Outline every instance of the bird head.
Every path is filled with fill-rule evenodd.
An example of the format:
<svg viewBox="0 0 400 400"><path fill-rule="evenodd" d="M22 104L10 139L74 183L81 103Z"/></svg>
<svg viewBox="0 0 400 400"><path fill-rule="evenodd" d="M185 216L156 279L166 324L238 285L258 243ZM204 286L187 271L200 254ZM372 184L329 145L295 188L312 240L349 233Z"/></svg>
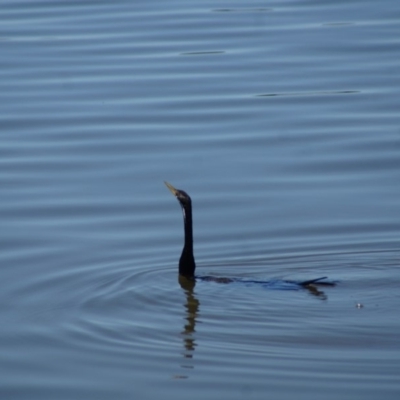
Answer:
<svg viewBox="0 0 400 400"><path fill-rule="evenodd" d="M165 183L165 184L171 192L177 199L182 207L183 208L185 209L186 207L191 205L191 199L190 197L185 191L174 188L170 183L166 182Z"/></svg>

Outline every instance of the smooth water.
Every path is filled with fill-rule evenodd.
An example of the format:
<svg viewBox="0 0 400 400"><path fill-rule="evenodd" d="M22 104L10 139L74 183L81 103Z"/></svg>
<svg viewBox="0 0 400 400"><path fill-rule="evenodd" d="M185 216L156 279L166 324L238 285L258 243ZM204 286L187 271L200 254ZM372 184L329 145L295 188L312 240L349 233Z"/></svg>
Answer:
<svg viewBox="0 0 400 400"><path fill-rule="evenodd" d="M0 213L2 224L0 232L0 342L0 395L6 399L266 399L398 399L400 394L400 246L400 3L396 1L153 1L4 1L0 5ZM177 266L182 244L182 219L179 206L163 184L164 179L193 196L197 274L254 280L304 280L327 275L338 286L291 290L239 282L228 284L178 281Z"/></svg>

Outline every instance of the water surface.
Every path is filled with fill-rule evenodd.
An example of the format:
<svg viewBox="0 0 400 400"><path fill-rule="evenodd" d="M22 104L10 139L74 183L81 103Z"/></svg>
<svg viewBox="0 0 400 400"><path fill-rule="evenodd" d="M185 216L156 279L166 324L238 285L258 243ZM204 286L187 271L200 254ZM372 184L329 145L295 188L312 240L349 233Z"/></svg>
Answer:
<svg viewBox="0 0 400 400"><path fill-rule="evenodd" d="M191 1L44 2L2 1L0 92L0 213L1 219L0 246L1 392L6 399L110 399L121 398L266 399L318 398L331 399L397 399L400 393L399 244L400 218L400 89L399 4L395 1L249 1ZM256 280L304 280L327 275L339 285L312 290L277 290L253 284L198 282L193 285L178 280L177 267L183 236L180 208L163 183L164 179L187 191L193 198L197 274Z"/></svg>

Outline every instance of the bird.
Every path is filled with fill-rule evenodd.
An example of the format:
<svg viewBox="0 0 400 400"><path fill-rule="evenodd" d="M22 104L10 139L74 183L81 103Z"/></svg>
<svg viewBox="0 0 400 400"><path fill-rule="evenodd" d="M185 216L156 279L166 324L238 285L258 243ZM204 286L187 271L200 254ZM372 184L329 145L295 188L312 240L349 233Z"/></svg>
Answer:
<svg viewBox="0 0 400 400"><path fill-rule="evenodd" d="M174 188L169 182L165 182L165 184L171 192L177 199L182 209L184 225L184 244L179 262L179 275L192 280L195 276L195 268L196 268L193 249L193 233L192 210L192 202L190 197L185 191Z"/></svg>
<svg viewBox="0 0 400 400"><path fill-rule="evenodd" d="M214 281L220 283L228 283L238 281L238 279L221 277L205 276L196 276L195 274L196 266L193 247L193 229L192 206L192 200L188 193L183 190L177 189L168 182L164 181L165 184L170 191L177 199L182 209L184 226L184 243L181 255L179 261L179 276L192 281L196 279L196 278L205 281ZM282 283L290 284L305 287L315 284L327 286L335 286L335 283L327 281L321 282L328 277L319 277L321 278L307 280L298 282L290 281L282 281ZM247 280L243 282L252 283L271 284L271 281ZM274 280L274 285L277 283Z"/></svg>

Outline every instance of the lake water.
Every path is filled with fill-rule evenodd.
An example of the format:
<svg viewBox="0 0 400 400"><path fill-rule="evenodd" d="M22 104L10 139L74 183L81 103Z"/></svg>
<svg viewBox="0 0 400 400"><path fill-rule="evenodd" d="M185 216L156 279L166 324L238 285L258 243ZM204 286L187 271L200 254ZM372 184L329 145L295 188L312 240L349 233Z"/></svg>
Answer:
<svg viewBox="0 0 400 400"><path fill-rule="evenodd" d="M293 1L181 1L36 1L2 0L0 30L0 217L0 323L0 394L2 399L309 399L399 399L400 386L400 1ZM338 285L311 290L285 290L240 282L225 284L199 281L194 285L178 280L177 267L183 239L182 218L178 203L163 184L164 179L189 193L193 199L195 248L198 274L257 280L303 280L326 276Z"/></svg>

